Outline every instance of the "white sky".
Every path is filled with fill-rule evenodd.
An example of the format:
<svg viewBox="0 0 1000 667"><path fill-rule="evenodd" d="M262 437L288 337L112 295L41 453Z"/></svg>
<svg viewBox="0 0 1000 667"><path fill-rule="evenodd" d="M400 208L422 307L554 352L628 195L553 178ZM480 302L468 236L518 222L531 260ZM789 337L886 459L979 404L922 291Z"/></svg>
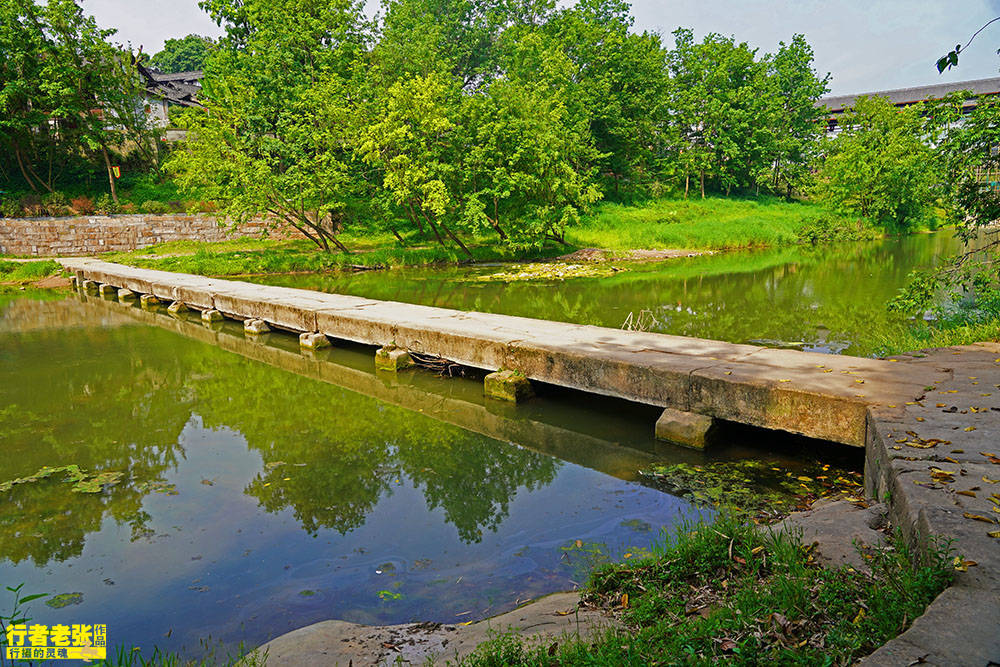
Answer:
<svg viewBox="0 0 1000 667"><path fill-rule="evenodd" d="M996 76L1000 75L1000 21L980 35L961 59L960 67L939 77L933 62L960 42L964 43L982 24L1000 14L1000 0L958 0L946 1L882 0L632 0L637 30L654 30L667 35L679 26L692 28L699 38L709 32L723 33L768 51L797 32L804 33L816 52L816 68L822 73L832 73L832 94L844 94ZM221 32L197 6L197 0L81 0L85 10L96 17L101 26L119 29L117 38L151 54L161 49L165 39L193 33L216 36Z"/></svg>

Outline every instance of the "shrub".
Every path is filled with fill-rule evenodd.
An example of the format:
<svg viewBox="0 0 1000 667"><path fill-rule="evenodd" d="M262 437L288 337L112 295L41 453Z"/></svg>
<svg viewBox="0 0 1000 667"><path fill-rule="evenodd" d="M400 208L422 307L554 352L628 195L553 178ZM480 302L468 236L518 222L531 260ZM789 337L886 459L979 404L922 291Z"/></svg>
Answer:
<svg viewBox="0 0 1000 667"><path fill-rule="evenodd" d="M20 205L25 214L30 217L37 217L45 214L44 208L42 207L41 200L38 195L34 194L24 195L20 200Z"/></svg>
<svg viewBox="0 0 1000 667"><path fill-rule="evenodd" d="M10 199L0 200L0 217L7 218L11 218L20 217L23 213L23 208L18 202Z"/></svg>
<svg viewBox="0 0 1000 667"><path fill-rule="evenodd" d="M137 208L135 204L131 202L126 202L120 206L121 212L127 214L133 214L137 212Z"/></svg>
<svg viewBox="0 0 1000 667"><path fill-rule="evenodd" d="M95 213L95 206L93 200L89 197L85 196L81 196L72 199L70 203L72 209L79 215L89 215Z"/></svg>
<svg viewBox="0 0 1000 667"><path fill-rule="evenodd" d="M170 209L169 205L163 202L154 200L147 200L140 205L139 210L144 213L153 214L165 214L170 212Z"/></svg>
<svg viewBox="0 0 1000 667"><path fill-rule="evenodd" d="M45 195L41 198L41 203L46 213L50 216L55 216L66 215L68 211L68 200L65 194L58 192L53 192Z"/></svg>
<svg viewBox="0 0 1000 667"><path fill-rule="evenodd" d="M120 207L109 195L105 193L98 196L95 202L94 207L95 212L102 215L111 215L120 211Z"/></svg>

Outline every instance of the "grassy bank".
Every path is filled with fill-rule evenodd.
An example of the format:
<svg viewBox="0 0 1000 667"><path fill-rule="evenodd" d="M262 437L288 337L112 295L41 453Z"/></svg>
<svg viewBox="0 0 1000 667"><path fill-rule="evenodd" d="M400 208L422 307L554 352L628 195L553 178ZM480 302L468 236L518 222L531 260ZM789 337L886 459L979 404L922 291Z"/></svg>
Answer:
<svg viewBox="0 0 1000 667"><path fill-rule="evenodd" d="M584 600L618 612L627 629L611 631L586 643L575 640L533 647L512 636L500 636L480 646L463 664L469 667L498 667L502 665L603 665L706 664L724 660L728 664L850 664L902 632L950 581L950 555L944 547L919 560L899 536L888 548L870 554L870 575L847 568L835 569L819 567L808 550L789 534L773 534L725 515L714 524L680 528L672 540L655 548L653 557L605 566L591 575Z"/></svg>
<svg viewBox="0 0 1000 667"><path fill-rule="evenodd" d="M755 200L710 198L685 200L654 200L634 207L605 203L567 232L567 245L551 243L536 249L514 249L501 244L495 237L485 236L466 239L475 261L511 261L553 257L585 247L596 247L624 255L632 250L675 249L689 250L776 246L800 243L878 238L881 234L862 221L837 216L817 205L765 198ZM420 266L466 262L469 258L455 246L443 247L426 238L408 235L404 246L390 234L358 236L344 234L340 237L351 253L323 253L307 240L269 240L247 239L217 243L171 242L136 251L107 254L106 259L136 266L207 275L228 275L324 271L354 267Z"/></svg>
<svg viewBox="0 0 1000 667"><path fill-rule="evenodd" d="M595 247L616 250L676 248L681 249L723 249L787 245L804 242L839 240L863 240L881 237L881 233L870 226L865 220L838 215L816 204L801 202L790 202L776 198L740 199L711 197L704 199L660 199L633 206L604 203L566 235L570 243L582 247Z"/></svg>
<svg viewBox="0 0 1000 667"><path fill-rule="evenodd" d="M27 284L48 276L60 270L60 266L56 261L46 260L27 262L13 262L0 260L0 283L13 284Z"/></svg>

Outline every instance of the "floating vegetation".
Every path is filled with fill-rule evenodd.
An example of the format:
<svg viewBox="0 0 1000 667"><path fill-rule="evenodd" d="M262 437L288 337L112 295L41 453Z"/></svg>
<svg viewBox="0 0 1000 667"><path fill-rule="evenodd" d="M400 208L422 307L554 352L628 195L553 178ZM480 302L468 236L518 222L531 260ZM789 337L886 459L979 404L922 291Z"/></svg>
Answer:
<svg viewBox="0 0 1000 667"><path fill-rule="evenodd" d="M308 589L306 589L301 591L297 594L303 597L311 597L315 595L316 595L316 591Z"/></svg>
<svg viewBox="0 0 1000 667"><path fill-rule="evenodd" d="M618 267L602 264L584 265L580 264L540 263L515 265L514 270L478 276L472 279L478 282L511 282L541 280L563 280L571 278L598 278L609 277L626 270Z"/></svg>
<svg viewBox="0 0 1000 667"><path fill-rule="evenodd" d="M48 606L57 609L63 608L72 605L77 605L83 603L83 594L80 592L75 592L71 593L65 593L51 596L45 603Z"/></svg>
<svg viewBox="0 0 1000 667"><path fill-rule="evenodd" d="M37 482L61 474L65 475L62 481L73 483L71 490L78 493L99 493L106 487L118 484L125 473L110 471L92 473L88 472L73 464L57 467L44 466L32 475L3 482L0 482L0 492L7 492L17 485Z"/></svg>
<svg viewBox="0 0 1000 667"><path fill-rule="evenodd" d="M398 600L403 598L402 594L394 592L387 590L382 590L377 592L377 596L384 601L393 601Z"/></svg>
<svg viewBox="0 0 1000 667"><path fill-rule="evenodd" d="M863 502L858 472L837 470L826 464L815 464L795 472L765 462L754 460L719 461L696 465L684 463L656 466L642 473L670 492L703 506L726 507L764 518L776 518L792 511L808 509L815 500L826 497L844 497L851 502Z"/></svg>
<svg viewBox="0 0 1000 667"><path fill-rule="evenodd" d="M639 519L631 519L620 522L621 527L629 528L637 532L646 533L652 531L652 525Z"/></svg>
<svg viewBox="0 0 1000 667"><path fill-rule="evenodd" d="M174 483L170 483L158 480L144 482L138 485L138 490L142 493L154 492L172 496L179 494Z"/></svg>

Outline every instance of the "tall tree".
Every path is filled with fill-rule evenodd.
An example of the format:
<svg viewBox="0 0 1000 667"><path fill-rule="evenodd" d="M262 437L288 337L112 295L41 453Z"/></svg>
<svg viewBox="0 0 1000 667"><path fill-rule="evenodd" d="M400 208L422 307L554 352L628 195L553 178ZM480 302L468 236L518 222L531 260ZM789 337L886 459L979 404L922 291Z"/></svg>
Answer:
<svg viewBox="0 0 1000 667"><path fill-rule="evenodd" d="M891 230L903 230L911 226L925 215L934 198L935 164L931 149L924 140L928 129L920 104L898 110L887 98L877 97L859 97L851 109L840 118L841 130L825 149L825 156L819 172L816 192L824 200L843 211L864 216Z"/></svg>
<svg viewBox="0 0 1000 667"><path fill-rule="evenodd" d="M174 153L168 165L183 185L203 188L220 206L220 215L237 222L262 214L296 228L322 248L347 250L336 236L356 212L358 180L352 170L349 139L354 135L356 114L355 87L350 84L360 57L364 54L367 31L361 3L354 0L208 0L202 4L227 32L216 52L208 59L201 97L207 110L188 119L188 138L183 149Z"/></svg>
<svg viewBox="0 0 1000 667"><path fill-rule="evenodd" d="M211 38L190 34L182 38L167 39L162 50L151 56L148 65L162 72L169 73L203 70L209 54L215 47L215 42Z"/></svg>

